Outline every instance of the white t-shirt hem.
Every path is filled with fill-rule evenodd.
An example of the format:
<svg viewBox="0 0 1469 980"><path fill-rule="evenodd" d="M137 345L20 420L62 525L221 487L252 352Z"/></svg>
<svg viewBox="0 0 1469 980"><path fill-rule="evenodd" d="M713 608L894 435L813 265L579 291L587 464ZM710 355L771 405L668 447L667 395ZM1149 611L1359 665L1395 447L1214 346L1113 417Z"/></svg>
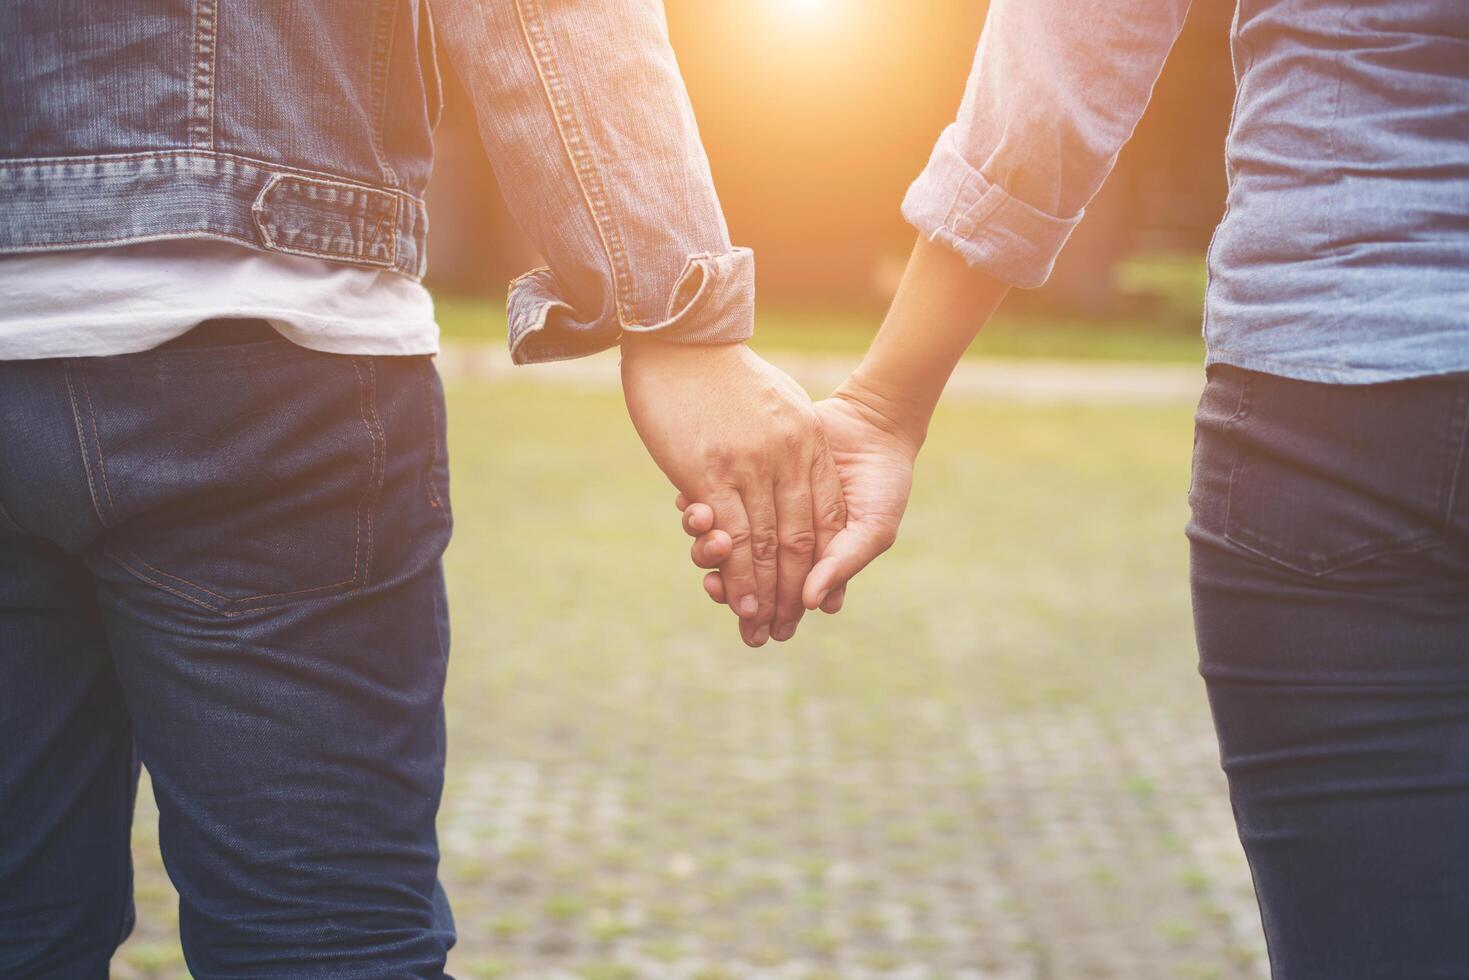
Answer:
<svg viewBox="0 0 1469 980"><path fill-rule="evenodd" d="M202 321L217 318L260 318L301 347L329 353L355 355L430 355L438 353L439 332L434 319L432 299L422 285L390 271L358 268L306 257L257 252L232 243L172 240L111 248L0 257L0 360L119 355L149 350L184 334Z"/></svg>

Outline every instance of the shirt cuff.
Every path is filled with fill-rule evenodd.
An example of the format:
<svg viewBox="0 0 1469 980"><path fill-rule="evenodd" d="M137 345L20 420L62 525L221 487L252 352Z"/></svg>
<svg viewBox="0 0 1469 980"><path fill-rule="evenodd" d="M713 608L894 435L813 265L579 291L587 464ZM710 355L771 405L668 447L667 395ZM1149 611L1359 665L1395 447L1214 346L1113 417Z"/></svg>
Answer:
<svg viewBox="0 0 1469 980"><path fill-rule="evenodd" d="M522 364L569 359L589 355L616 345L624 333L657 333L665 340L693 344L720 344L747 341L754 333L754 254L749 248L734 248L722 254L701 254L690 256L673 287L665 317L654 323L623 324L611 308L594 320L581 319L565 298L550 268L535 269L511 282L507 302L510 350L513 363Z"/></svg>
<svg viewBox="0 0 1469 980"><path fill-rule="evenodd" d="M1033 207L1010 195L1002 186L990 182L962 156L955 143L955 125L951 124L941 135L923 172L907 191L901 213L928 241L944 243L962 256L968 265L1016 287L1029 288L1042 285L1052 272L1057 256L1085 211L1068 218L1060 218Z"/></svg>

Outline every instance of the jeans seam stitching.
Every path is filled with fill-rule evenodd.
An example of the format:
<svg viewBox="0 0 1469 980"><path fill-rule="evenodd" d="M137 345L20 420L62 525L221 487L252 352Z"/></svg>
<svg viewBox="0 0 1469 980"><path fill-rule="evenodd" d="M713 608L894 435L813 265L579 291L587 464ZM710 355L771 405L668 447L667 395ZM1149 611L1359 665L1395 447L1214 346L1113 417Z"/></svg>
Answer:
<svg viewBox="0 0 1469 980"><path fill-rule="evenodd" d="M87 379L83 376L81 381L99 464L99 474L108 505L108 510L114 521L117 519L117 510L114 499L110 490L110 485L107 474L107 465L98 427L95 408Z"/></svg>
<svg viewBox="0 0 1469 980"><path fill-rule="evenodd" d="M135 552L129 549L120 551L115 550L109 551L112 558L120 563L129 566L135 564L140 565L155 574L186 586L219 600L221 606L245 603L259 600L284 597L328 590L355 583L356 579L354 558L354 577L336 582L296 590L239 597L232 597L216 592L201 584L184 577L166 571L148 562Z"/></svg>
<svg viewBox="0 0 1469 980"><path fill-rule="evenodd" d="M1244 417L1247 412L1251 387L1251 377L1246 373L1241 380L1241 394L1234 414L1224 422L1221 431L1229 441L1234 453L1226 495L1226 501L1223 530L1226 539L1230 536L1236 483L1241 463L1242 455L1240 448L1231 431L1235 424Z"/></svg>
<svg viewBox="0 0 1469 980"><path fill-rule="evenodd" d="M352 362L362 390L360 404L362 422L369 436L372 448L368 484L358 507L358 527L365 527L366 548L358 574L358 586L364 585L370 580L374 546L373 518L372 510L379 492L379 486L385 467L385 449L386 437L376 410L376 361L367 357L367 373L364 381L360 360L353 357Z"/></svg>
<svg viewBox="0 0 1469 980"><path fill-rule="evenodd" d="M1457 495L1459 480L1465 457L1466 445L1469 441L1469 426L1465 419L1466 406L1469 406L1469 397L1461 390L1451 420L1450 436L1448 446L1453 446L1453 426L1457 425L1459 432L1458 446L1449 473L1449 483L1442 510L1442 519L1446 527L1450 523Z"/></svg>
<svg viewBox="0 0 1469 980"><path fill-rule="evenodd" d="M21 534L28 533L19 524L14 517L5 506L3 500L0 500L0 530L9 529L12 533Z"/></svg>
<svg viewBox="0 0 1469 980"><path fill-rule="evenodd" d="M425 482L430 506L436 510L442 510L440 499L434 481L439 455L438 414L431 382L430 372L432 368L428 361L424 361L420 370L420 380L428 409L430 430L429 435L430 455Z"/></svg>
<svg viewBox="0 0 1469 980"><path fill-rule="evenodd" d="M73 375L72 365L68 362L64 368L64 376L70 402L82 460L94 509L103 528L109 528L108 519L104 514L97 491L90 455L91 451L85 438L79 405L76 396Z"/></svg>
<svg viewBox="0 0 1469 980"><path fill-rule="evenodd" d="M238 616L238 611L234 611L225 606L218 606L159 581L144 573L110 549L105 549L104 554L128 572L137 578L162 590L200 607L228 617Z"/></svg>
<svg viewBox="0 0 1469 980"><path fill-rule="evenodd" d="M1245 527L1228 530L1228 539L1234 543L1264 557L1290 566L1292 562L1298 563L1307 574L1320 575L1335 571L1387 553L1410 553L1434 546L1442 539L1439 531L1426 531L1406 536L1378 536L1349 548L1326 555L1316 555Z"/></svg>

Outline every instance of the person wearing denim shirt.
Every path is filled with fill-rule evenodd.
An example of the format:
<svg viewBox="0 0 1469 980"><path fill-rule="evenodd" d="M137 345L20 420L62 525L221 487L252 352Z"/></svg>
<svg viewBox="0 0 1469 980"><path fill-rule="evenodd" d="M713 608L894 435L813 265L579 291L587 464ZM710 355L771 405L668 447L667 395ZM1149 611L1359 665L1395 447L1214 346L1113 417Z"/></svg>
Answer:
<svg viewBox="0 0 1469 980"><path fill-rule="evenodd" d="M1188 533L1199 653L1241 840L1253 874L1273 975L1280 980L1372 980L1469 976L1469 544L1469 4L1451 0L1240 0L1231 35L1238 94L1226 147L1228 206L1210 248L1204 318L1208 377L1197 415ZM807 604L839 602L847 581L895 540L928 422L954 364L1010 287L1039 286L1136 125L1187 12L1187 0L992 0L963 103L902 205L920 237L885 322L865 360L831 398L816 404L847 490L848 526L817 563L806 584ZM686 496L685 529L696 537L696 564L717 569L727 548L713 513ZM723 579L711 573L704 586L717 601L725 598Z"/></svg>
<svg viewBox="0 0 1469 980"><path fill-rule="evenodd" d="M815 554L844 524L842 492L809 398L744 344L753 329L753 255L732 245L656 0L369 0L12 2L0 4L0 915L0 976L100 978L133 924L129 831L140 763L148 767L160 812L160 847L180 897L179 926L187 965L195 977L442 977L454 931L434 833L445 759L443 700L449 633L441 558L452 522L433 306L424 289L431 134L442 103L435 50L444 46L476 102L485 145L515 217L547 261L511 285L508 342L516 363L580 356L620 344L627 408L650 453L678 488L712 502L741 545L727 576L745 643L790 639L804 611L800 591Z"/></svg>

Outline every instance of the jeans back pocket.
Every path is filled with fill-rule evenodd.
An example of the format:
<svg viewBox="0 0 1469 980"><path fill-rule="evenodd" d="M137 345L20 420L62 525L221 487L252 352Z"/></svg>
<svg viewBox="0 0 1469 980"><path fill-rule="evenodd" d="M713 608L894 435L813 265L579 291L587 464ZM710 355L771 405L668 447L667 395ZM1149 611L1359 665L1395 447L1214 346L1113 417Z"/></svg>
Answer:
<svg viewBox="0 0 1469 980"><path fill-rule="evenodd" d="M1432 378L1373 385L1319 384L1248 372L1241 409L1225 429L1237 452L1229 479L1224 531L1229 543L1302 574L1319 577L1392 554L1421 551L1442 543L1464 441L1465 387L1462 380Z"/></svg>
<svg viewBox="0 0 1469 980"><path fill-rule="evenodd" d="M68 366L67 381L94 501L106 528L105 552L138 578L177 597L226 615L363 588L372 576L374 504L384 478L384 433L376 411L376 365L373 359L320 354L284 342L227 348L163 351L78 361Z"/></svg>

